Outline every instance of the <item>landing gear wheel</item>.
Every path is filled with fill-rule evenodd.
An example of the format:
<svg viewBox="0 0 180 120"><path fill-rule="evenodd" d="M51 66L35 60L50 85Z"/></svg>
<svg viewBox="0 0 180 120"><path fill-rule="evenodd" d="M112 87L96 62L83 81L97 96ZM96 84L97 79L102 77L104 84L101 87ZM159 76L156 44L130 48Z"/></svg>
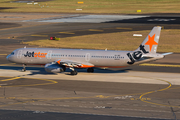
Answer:
<svg viewBox="0 0 180 120"><path fill-rule="evenodd" d="M88 67L87 72L92 73L94 72L94 68L89 68Z"/></svg>
<svg viewBox="0 0 180 120"><path fill-rule="evenodd" d="M26 70L26 64L23 64L23 69L20 71L25 72Z"/></svg>
<svg viewBox="0 0 180 120"><path fill-rule="evenodd" d="M71 71L71 75L77 75L79 73L75 70L73 71Z"/></svg>
<svg viewBox="0 0 180 120"><path fill-rule="evenodd" d="M21 71L24 72L27 70L23 68Z"/></svg>
<svg viewBox="0 0 180 120"><path fill-rule="evenodd" d="M63 68L63 72L67 71L66 70L66 67L65 66L61 67Z"/></svg>

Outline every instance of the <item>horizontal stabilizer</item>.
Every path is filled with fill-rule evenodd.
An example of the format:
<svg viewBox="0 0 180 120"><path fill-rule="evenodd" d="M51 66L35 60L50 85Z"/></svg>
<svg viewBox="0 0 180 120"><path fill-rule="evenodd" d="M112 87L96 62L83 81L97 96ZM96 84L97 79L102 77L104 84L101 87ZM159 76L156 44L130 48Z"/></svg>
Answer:
<svg viewBox="0 0 180 120"><path fill-rule="evenodd" d="M143 57L142 58L146 59L150 59L156 57L155 55L157 54L145 54L141 56Z"/></svg>
<svg viewBox="0 0 180 120"><path fill-rule="evenodd" d="M170 53L164 53L161 55L166 55L173 54L173 52L168 52Z"/></svg>
<svg viewBox="0 0 180 120"><path fill-rule="evenodd" d="M150 59L154 57L147 56L145 56L141 58L147 59Z"/></svg>

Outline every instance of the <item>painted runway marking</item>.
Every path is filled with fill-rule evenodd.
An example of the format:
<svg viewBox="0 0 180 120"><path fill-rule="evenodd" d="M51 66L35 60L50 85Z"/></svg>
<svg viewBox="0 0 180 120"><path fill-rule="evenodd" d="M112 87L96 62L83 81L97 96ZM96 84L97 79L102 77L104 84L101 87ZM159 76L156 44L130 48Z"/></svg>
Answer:
<svg viewBox="0 0 180 120"><path fill-rule="evenodd" d="M116 29L123 29L128 30L132 30L132 28L128 28L116 27Z"/></svg>
<svg viewBox="0 0 180 120"><path fill-rule="evenodd" d="M35 84L27 85L20 85L6 86L4 87L20 87L27 86L31 86L46 85L59 83L53 80L43 79L29 78L30 79L42 80L50 82L50 83ZM34 99L33 101L31 97L31 100L20 102L7 104L5 105L0 105L0 107L2 107L14 105L28 103L35 102ZM15 78L5 79L0 81L7 81L19 79L24 77L13 77ZM17 97L0 97L1 98L2 98L5 99L3 98L10 99L17 99ZM39 99L38 101L45 101L40 99Z"/></svg>
<svg viewBox="0 0 180 120"><path fill-rule="evenodd" d="M147 101L144 99L142 97L148 94L149 94L160 91L164 91L170 88L172 85L169 81L158 79L156 80L163 81L169 84L169 86L165 88L158 90L147 92L142 94L139 98L141 101L149 104L161 106L169 107L173 107L180 108L180 106L164 105L166 104L163 104L155 103L148 101Z"/></svg>
<svg viewBox="0 0 180 120"><path fill-rule="evenodd" d="M140 98L129 98L132 100L141 100ZM142 100L146 100L151 100L151 98L142 98Z"/></svg>
<svg viewBox="0 0 180 120"><path fill-rule="evenodd" d="M76 33L68 32L60 32L58 33L65 34L74 34Z"/></svg>
<svg viewBox="0 0 180 120"><path fill-rule="evenodd" d="M23 100L27 99L26 100L30 99L39 100L37 101L42 100L42 101L47 100L66 100L70 99L68 100L77 99L83 99L94 98L105 99L111 97L125 96L138 95L143 93L136 93L134 94L120 95L105 96L101 95L92 96L86 97L70 97L56 98L33 98L19 97L8 97L8 99L13 99L11 98L15 99L13 98L20 99L25 99ZM52 83L35 84L27 85L20 85L6 86L7 87L18 87L31 86L46 85L50 84L54 84L59 83L53 80L41 79L34 78L30 78L28 79L43 80L48 81ZM19 79L22 78L24 77L19 77ZM5 97L0 97L0 98L4 98ZM93 101L92 103L94 103Z"/></svg>
<svg viewBox="0 0 180 120"><path fill-rule="evenodd" d="M0 64L0 66L3 66L12 65L16 63L9 63L7 64Z"/></svg>
<svg viewBox="0 0 180 120"><path fill-rule="evenodd" d="M32 35L30 36L42 37L48 37L48 35Z"/></svg>
<svg viewBox="0 0 180 120"><path fill-rule="evenodd" d="M115 28L102 28L106 30L107 29L117 29Z"/></svg>
<svg viewBox="0 0 180 120"><path fill-rule="evenodd" d="M143 63L145 64L140 64L140 66L153 66L166 67L180 67L180 65L176 65L164 64L153 64Z"/></svg>
<svg viewBox="0 0 180 120"><path fill-rule="evenodd" d="M15 30L15 29L28 28L29 31L31 29L31 27L36 27L36 26L50 25L50 24L54 24L54 23L43 23L43 24L38 24L38 25L28 25L28 26L13 27L13 28L3 28L0 30L2 34L9 33L7 30L13 30L13 29ZM24 36L23 34L21 37ZM28 35L25 35L25 36L28 36ZM33 28L33 30L35 29ZM6 31L3 30L6 30ZM7 31L7 32L6 32Z"/></svg>
<svg viewBox="0 0 180 120"><path fill-rule="evenodd" d="M8 54L0 54L0 55L4 56Z"/></svg>
<svg viewBox="0 0 180 120"><path fill-rule="evenodd" d="M13 98L14 100L14 98L24 100L29 100L27 99L33 100L31 99L39 101L56 100L71 100L75 99L73 100L78 99L83 99L96 98L100 98L96 96L90 96L88 97L69 97L55 98L33 98L19 97L8 97L8 99L9 99ZM105 99L109 97L110 97L112 96L107 96L99 99ZM92 104L94 104L94 102L89 102ZM121 96L127 96L125 95L118 95ZM4 98L5 97L0 97L0 98ZM138 94L140 93L136 94L136 95L140 95ZM72 102L76 102L78 101L74 101ZM102 104L102 102L99 103ZM100 94L99 96L101 96ZM118 96L117 94L116 96Z"/></svg>
<svg viewBox="0 0 180 120"><path fill-rule="evenodd" d="M49 83L36 84L24 85L19 85L7 86L8 87L21 87L30 86L34 86L47 85L59 83L57 81L45 79L40 79L32 78L28 78L30 79L41 80L51 82ZM22 76L21 78L23 78Z"/></svg>
<svg viewBox="0 0 180 120"><path fill-rule="evenodd" d="M113 98L116 99L123 99L132 98L134 96L130 96L126 95L128 96L115 97Z"/></svg>
<svg viewBox="0 0 180 120"><path fill-rule="evenodd" d="M102 98L108 98L109 96L98 95L95 97Z"/></svg>
<svg viewBox="0 0 180 120"><path fill-rule="evenodd" d="M1 81L9 81L13 80L20 79L20 77L16 77L12 78L3 80L0 80Z"/></svg>
<svg viewBox="0 0 180 120"><path fill-rule="evenodd" d="M93 29L89 29L89 31L94 31L103 32L104 30Z"/></svg>
<svg viewBox="0 0 180 120"><path fill-rule="evenodd" d="M46 81L49 83L35 84L31 84L23 85L19 85L5 86L6 87L20 87L29 86L33 86L46 85L54 84L59 83L57 81L45 79L33 78L27 78L30 79L41 80ZM7 81L21 79L21 78L24 79L28 79L26 78L22 77L18 76L20 77L9 78L9 79L0 80L1 81Z"/></svg>
<svg viewBox="0 0 180 120"><path fill-rule="evenodd" d="M137 95L141 94L142 95L138 98L142 101L150 104L159 106L174 107L180 107L180 106L173 106L160 104L147 101L145 100L149 100L151 99L147 99L141 98L144 96L151 93L155 92L155 91L151 91L149 92L144 93L140 93L125 95L116 95L108 96L100 95L85 97L72 97L56 98L32 98L18 97L14 97L14 96L6 98L7 99L17 99L26 100L26 101L15 103L4 105L0 105L0 107L8 106L13 105L27 103L35 102L39 101L40 103L40 101L55 100L66 100L70 99L68 100L77 99L86 99L91 98L106 99L110 97L115 97L119 96L123 97L124 96ZM38 84L26 85L20 85L6 86L9 87L13 87L26 86L30 86L45 85L58 83L56 81L44 79L28 78L30 79L43 80L51 82L49 83ZM163 89L157 90L156 91L163 91L169 89L171 87L171 83L167 81L159 79L157 79L157 80L163 81L168 83L169 85L168 87ZM8 79L3 80L6 81L18 79L22 78L24 77L18 77L20 76ZM0 98L5 98L3 97L2 97ZM24 79L26 79L25 77Z"/></svg>

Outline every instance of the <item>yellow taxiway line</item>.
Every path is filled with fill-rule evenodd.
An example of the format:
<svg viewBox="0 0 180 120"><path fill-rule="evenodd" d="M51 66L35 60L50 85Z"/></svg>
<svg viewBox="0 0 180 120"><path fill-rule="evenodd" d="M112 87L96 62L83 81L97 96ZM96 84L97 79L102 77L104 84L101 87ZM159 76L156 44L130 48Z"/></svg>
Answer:
<svg viewBox="0 0 180 120"><path fill-rule="evenodd" d="M92 31L103 32L104 30L93 29L89 29L89 31Z"/></svg>
<svg viewBox="0 0 180 120"><path fill-rule="evenodd" d="M67 99L68 100L77 99L81 99L94 98L107 99L105 98L117 97L126 96L135 95L139 95L143 93L133 93L135 94L131 94L119 95L115 95L109 96L99 95L84 97L63 97L57 98L59 97L55 98L33 98L19 97L6 97L6 99L19 99L26 100L30 99L37 100L63 100ZM0 98L4 98L5 97L0 97Z"/></svg>
<svg viewBox="0 0 180 120"><path fill-rule="evenodd" d="M26 100L25 99L28 101L19 102L10 104L3 105L0 105L0 107L2 107L14 105L26 103L39 102L40 101L55 100L66 100L70 99L68 100L73 99L80 99L95 98L106 98L116 96L127 96L127 94L126 95L120 95L106 96L100 95L85 97L70 97L56 98L30 98L16 97L6 97L7 100L8 99L19 99L24 100L22 99ZM128 94L129 95L138 95L141 93L137 93L135 94ZM1 98L3 98L4 100L5 97L0 97Z"/></svg>
<svg viewBox="0 0 180 120"><path fill-rule="evenodd" d="M15 77L13 78L1 80L0 81L9 81L13 80L20 79L20 77Z"/></svg>
<svg viewBox="0 0 180 120"><path fill-rule="evenodd" d="M76 33L68 32L60 32L58 33L65 34L74 34Z"/></svg>
<svg viewBox="0 0 180 120"><path fill-rule="evenodd" d="M33 98L17 97L8 97L5 99L31 99L46 100L54 100L69 99L80 99L95 98L103 98L101 99L106 98L115 97L134 95L139 95L143 93L135 93L133 94L117 95L113 95L109 96L99 95L84 97L69 97L53 98ZM12 78L0 80L1 81L7 81L21 79L21 78L25 79L29 79L40 80L46 81L49 83L36 84L32 84L20 85L4 86L5 87L22 87L29 86L33 86L46 85L59 83L57 81L45 79L33 78L18 77L14 77ZM1 77L6 78L8 77L2 76L0 76ZM0 98L4 98L5 97L0 97Z"/></svg>
<svg viewBox="0 0 180 120"><path fill-rule="evenodd" d="M128 28L116 27L116 29L123 29L128 30L132 30L132 28Z"/></svg>
<svg viewBox="0 0 180 120"><path fill-rule="evenodd" d="M169 84L169 86L165 88L158 90L147 92L142 94L139 98L141 101L146 103L155 105L169 107L173 107L180 108L180 106L167 105L158 103L151 102L149 101L145 101L147 100L142 98L142 97L148 94L149 94L160 91L164 91L170 88L172 85L169 81L158 79L157 80L163 81Z"/></svg>
<svg viewBox="0 0 180 120"><path fill-rule="evenodd" d="M4 105L0 105L0 107L2 107L14 105L27 103L36 102L32 100L30 101L26 101L20 102L9 104Z"/></svg>
<svg viewBox="0 0 180 120"><path fill-rule="evenodd" d="M43 37L48 37L48 35L30 35L32 36Z"/></svg>
<svg viewBox="0 0 180 120"><path fill-rule="evenodd" d="M36 27L36 26L41 26L42 25L54 24L54 23L43 23L43 24L41 23L41 24L36 24L36 25L27 25L27 26L13 27L13 28L3 28L1 30L11 30L11 29L17 29L18 28ZM5 33L8 33L8 32L5 32ZM4 33L4 32L3 33Z"/></svg>
<svg viewBox="0 0 180 120"><path fill-rule="evenodd" d="M24 79L30 79L41 80L49 82L48 83L34 84L20 85L4 86L5 87L20 87L29 86L33 86L46 85L54 84L59 83L57 81L45 79L34 78L30 78L18 77L14 77L12 78L0 80L1 81L8 81L15 80L23 78ZM2 87L1 85L0 87ZM0 75L0 77L1 77L1 76Z"/></svg>
<svg viewBox="0 0 180 120"><path fill-rule="evenodd" d="M143 93L136 93L134 94L119 95L115 95L109 96L99 95L84 97L69 97L53 98L33 98L17 97L0 97L0 98L5 99L3 98L10 99L15 99L28 100L26 101L20 102L9 104L4 105L0 105L0 107L2 107L14 105L26 103L28 103L40 101L55 100L76 99L80 99L95 98L101 98L101 99L105 98L121 96L134 95L138 95ZM31 86L46 85L50 84L54 84L58 83L57 81L45 79L29 78L28 79L42 80L50 82L50 83L35 84L27 85L19 85L5 86L6 87L16 87ZM1 80L0 81L7 81L19 79L24 77L14 77L12 78ZM1 76L5 78L7 77ZM25 79L27 79L26 77ZM34 101L35 100L37 101Z"/></svg>
<svg viewBox="0 0 180 120"><path fill-rule="evenodd" d="M144 93L127 94L125 95L114 95L110 96L98 95L94 96L82 97L69 97L53 98L33 98L17 97L8 97L5 99L28 99L26 100L31 99L35 99L39 101L50 100L56 100L71 99L80 99L95 98L99 98L104 99L112 97L122 96L133 95L140 95L139 100L141 100L143 102L155 105L162 106L171 107L175 107L180 108L180 106L174 106L162 104L156 103L154 103L146 100L152 100L150 99L145 99L144 96L149 94L161 91L166 91L164 90L171 89L169 88L173 85L171 83L165 80L159 79L155 79L157 80L165 82L169 84L169 86L165 88L158 90L156 90ZM31 86L46 85L50 84L54 84L58 83L57 81L45 79L29 78L27 79L43 80L48 82L49 83L35 84L20 85L4 86L7 87L16 87ZM12 104L4 105L0 105L0 107L12 105L19 104L23 103L34 102L34 100L30 101L20 102ZM28 78L20 77L14 77L12 78L1 80L0 81L7 81L14 80L22 78L26 79ZM0 97L0 98L4 98L5 97Z"/></svg>
<svg viewBox="0 0 180 120"><path fill-rule="evenodd" d="M24 85L20 85L6 86L7 87L21 87L30 86L34 86L47 85L59 83L57 81L45 79L33 78L27 78L30 79L41 80L50 82L51 83L46 83L38 84L34 84ZM25 77L21 77L19 78L23 78ZM25 79L27 79L26 77Z"/></svg>
<svg viewBox="0 0 180 120"><path fill-rule="evenodd" d="M6 54L0 54L1 55L8 55Z"/></svg>
<svg viewBox="0 0 180 120"><path fill-rule="evenodd" d="M9 66L17 63L9 63L7 64L0 64L0 66L7 66L8 65Z"/></svg>
<svg viewBox="0 0 180 120"><path fill-rule="evenodd" d="M180 65L176 65L164 64L153 64L143 63L145 64L140 64L140 66L153 66L166 67L180 67Z"/></svg>

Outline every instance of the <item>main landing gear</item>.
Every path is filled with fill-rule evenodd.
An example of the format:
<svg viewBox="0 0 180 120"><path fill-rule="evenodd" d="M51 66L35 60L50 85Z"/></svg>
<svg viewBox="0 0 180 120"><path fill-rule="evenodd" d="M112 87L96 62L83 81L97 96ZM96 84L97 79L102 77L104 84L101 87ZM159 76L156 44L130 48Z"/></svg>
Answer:
<svg viewBox="0 0 180 120"><path fill-rule="evenodd" d="M71 75L77 75L79 73L73 68L69 68L73 71L71 71Z"/></svg>
<svg viewBox="0 0 180 120"><path fill-rule="evenodd" d="M87 71L89 73L93 73L94 72L94 68L88 68Z"/></svg>
<svg viewBox="0 0 180 120"><path fill-rule="evenodd" d="M66 67L64 66L60 66L62 67L62 71L60 72L65 72L66 71Z"/></svg>
<svg viewBox="0 0 180 120"><path fill-rule="evenodd" d="M73 68L69 68L73 71L71 71L71 75L77 75L79 73ZM94 72L94 68L88 68L87 71L89 73L93 73Z"/></svg>
<svg viewBox="0 0 180 120"><path fill-rule="evenodd" d="M25 72L26 70L26 64L23 64L23 67L22 72Z"/></svg>
<svg viewBox="0 0 180 120"><path fill-rule="evenodd" d="M77 75L79 73L75 70L73 71L71 71L71 75Z"/></svg>

